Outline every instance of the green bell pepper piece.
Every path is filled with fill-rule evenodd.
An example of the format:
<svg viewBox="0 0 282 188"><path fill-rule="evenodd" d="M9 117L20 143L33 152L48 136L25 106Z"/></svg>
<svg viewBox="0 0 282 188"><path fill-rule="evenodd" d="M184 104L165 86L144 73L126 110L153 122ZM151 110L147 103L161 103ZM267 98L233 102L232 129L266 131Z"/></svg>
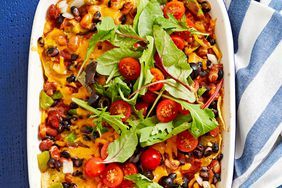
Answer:
<svg viewBox="0 0 282 188"><path fill-rule="evenodd" d="M40 107L44 110L49 109L47 108L51 107L54 102L55 101L42 90L40 93Z"/></svg>
<svg viewBox="0 0 282 188"><path fill-rule="evenodd" d="M49 151L43 151L43 152L37 155L38 165L41 172L45 172L48 168L48 165L47 164L50 158L50 156Z"/></svg>

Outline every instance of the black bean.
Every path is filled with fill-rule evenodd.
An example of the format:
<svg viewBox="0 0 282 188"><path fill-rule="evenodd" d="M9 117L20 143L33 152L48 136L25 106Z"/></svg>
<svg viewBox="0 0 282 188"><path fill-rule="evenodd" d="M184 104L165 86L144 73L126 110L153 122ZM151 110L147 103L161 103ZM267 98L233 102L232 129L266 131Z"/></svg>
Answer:
<svg viewBox="0 0 282 188"><path fill-rule="evenodd" d="M60 123L60 125L62 125L64 129L64 130L68 130L69 132L71 124L70 119L64 118Z"/></svg>
<svg viewBox="0 0 282 188"><path fill-rule="evenodd" d="M62 166L62 164L58 159L55 163L55 167L58 172L59 170Z"/></svg>
<svg viewBox="0 0 282 188"><path fill-rule="evenodd" d="M211 9L211 4L210 6L209 2L205 1L201 3L202 9L204 13L206 13L210 11Z"/></svg>
<svg viewBox="0 0 282 188"><path fill-rule="evenodd" d="M104 96L103 96L99 99L98 104L98 108L108 108L109 107L111 103L110 99Z"/></svg>
<svg viewBox="0 0 282 188"><path fill-rule="evenodd" d="M214 143L212 147L212 151L215 153L217 153L219 150L219 145L216 143Z"/></svg>
<svg viewBox="0 0 282 188"><path fill-rule="evenodd" d="M187 177L183 177L183 182L181 186L181 188L188 188L188 185L189 181Z"/></svg>
<svg viewBox="0 0 282 188"><path fill-rule="evenodd" d="M97 131L93 131L92 135L93 137L93 139L99 138L100 136L99 132Z"/></svg>
<svg viewBox="0 0 282 188"><path fill-rule="evenodd" d="M109 9L111 6L111 0L109 0L107 6L108 4Z"/></svg>
<svg viewBox="0 0 282 188"><path fill-rule="evenodd" d="M204 77L208 74L207 71L200 71L199 73L200 77Z"/></svg>
<svg viewBox="0 0 282 188"><path fill-rule="evenodd" d="M191 67L193 71L192 71L191 75L190 75L192 79L195 79L199 74L199 67L197 63L190 63L190 67Z"/></svg>
<svg viewBox="0 0 282 188"><path fill-rule="evenodd" d="M78 107L78 105L76 103L72 102L70 104L70 108L73 109L79 108Z"/></svg>
<svg viewBox="0 0 282 188"><path fill-rule="evenodd" d="M101 18L101 14L100 11L97 11L94 15L94 19L99 20Z"/></svg>
<svg viewBox="0 0 282 188"><path fill-rule="evenodd" d="M125 24L127 19L126 16L127 15L122 15L119 20L121 21L121 24Z"/></svg>
<svg viewBox="0 0 282 188"><path fill-rule="evenodd" d="M67 159L71 157L69 153L66 151L62 151L60 154L60 156Z"/></svg>
<svg viewBox="0 0 282 188"><path fill-rule="evenodd" d="M217 156L217 160L220 161L223 159L223 154L221 153Z"/></svg>
<svg viewBox="0 0 282 188"><path fill-rule="evenodd" d="M75 167L79 167L82 166L83 162L83 159L77 158L72 158L73 164Z"/></svg>
<svg viewBox="0 0 282 188"><path fill-rule="evenodd" d="M82 133L88 134L92 133L93 129L91 126L89 126L85 125L81 127L80 130Z"/></svg>
<svg viewBox="0 0 282 188"><path fill-rule="evenodd" d="M62 182L63 188L71 188L71 183L69 182Z"/></svg>
<svg viewBox="0 0 282 188"><path fill-rule="evenodd" d="M214 101L210 104L209 108L216 109L217 109L217 101L218 100Z"/></svg>
<svg viewBox="0 0 282 188"><path fill-rule="evenodd" d="M151 180L154 179L154 175L153 175L152 171L148 170L146 170L142 172L143 175L147 177L147 178Z"/></svg>
<svg viewBox="0 0 282 188"><path fill-rule="evenodd" d="M218 117L218 110L216 109L212 109L213 113L214 113L215 117Z"/></svg>
<svg viewBox="0 0 282 188"><path fill-rule="evenodd" d="M87 135L88 134L83 134L83 140L87 141L91 141L91 136Z"/></svg>
<svg viewBox="0 0 282 188"><path fill-rule="evenodd" d="M207 147L204 152L204 156L206 157L211 155L213 150L212 149L211 147Z"/></svg>
<svg viewBox="0 0 282 188"><path fill-rule="evenodd" d="M64 20L65 19L62 15L61 13L58 18L56 20L56 26L59 27L60 27Z"/></svg>
<svg viewBox="0 0 282 188"><path fill-rule="evenodd" d="M219 69L218 74L218 80L217 78L218 81L222 79L224 75L224 73L223 69Z"/></svg>
<svg viewBox="0 0 282 188"><path fill-rule="evenodd" d="M68 83L75 82L76 78L74 75L75 74L72 74L66 78L66 80Z"/></svg>
<svg viewBox="0 0 282 188"><path fill-rule="evenodd" d="M81 171L77 170L71 174L74 176L82 176L83 174Z"/></svg>
<svg viewBox="0 0 282 188"><path fill-rule="evenodd" d="M44 47L44 41L43 37L39 37L37 41L40 47Z"/></svg>
<svg viewBox="0 0 282 188"><path fill-rule="evenodd" d="M96 23L93 23L90 28L90 31L95 32L97 31L97 27Z"/></svg>
<svg viewBox="0 0 282 188"><path fill-rule="evenodd" d="M55 168L55 166L56 160L54 158L50 158L47 163L48 167L51 168Z"/></svg>
<svg viewBox="0 0 282 188"><path fill-rule="evenodd" d="M131 157L130 157L129 161L133 163L136 163L140 160L141 152L135 154Z"/></svg>
<svg viewBox="0 0 282 188"><path fill-rule="evenodd" d="M95 94L97 93L93 91L89 98L87 102L88 102L89 106L90 104L91 106L96 108L98 105L99 101L101 98L101 96L97 94Z"/></svg>
<svg viewBox="0 0 282 188"><path fill-rule="evenodd" d="M205 148L204 147L203 145L198 145L194 151L193 150L193 155L197 158L202 158L204 153Z"/></svg>
<svg viewBox="0 0 282 188"><path fill-rule="evenodd" d="M207 60L207 66L209 67L212 63L210 60Z"/></svg>
<svg viewBox="0 0 282 188"><path fill-rule="evenodd" d="M213 179L213 183L215 184L220 181L221 181L221 179L220 174L215 173Z"/></svg>
<svg viewBox="0 0 282 188"><path fill-rule="evenodd" d="M74 17L76 17L80 16L80 13L78 8L74 6L72 6L71 9L71 13L72 13Z"/></svg>
<svg viewBox="0 0 282 188"><path fill-rule="evenodd" d="M71 54L71 61L73 61L77 60L79 56L76 54Z"/></svg>
<svg viewBox="0 0 282 188"><path fill-rule="evenodd" d="M210 44L213 45L216 43L215 39L209 36L208 35L207 39Z"/></svg>
<svg viewBox="0 0 282 188"><path fill-rule="evenodd" d="M175 173L170 173L168 176L173 180L175 180L177 176L177 174Z"/></svg>
<svg viewBox="0 0 282 188"><path fill-rule="evenodd" d="M52 57L54 57L58 55L59 54L59 50L58 49L54 47L49 47L51 48L48 48L46 52L47 56Z"/></svg>
<svg viewBox="0 0 282 188"><path fill-rule="evenodd" d="M167 176L163 176L159 181L158 183L165 188L169 188L174 187L174 183L172 178L171 180L171 178Z"/></svg>

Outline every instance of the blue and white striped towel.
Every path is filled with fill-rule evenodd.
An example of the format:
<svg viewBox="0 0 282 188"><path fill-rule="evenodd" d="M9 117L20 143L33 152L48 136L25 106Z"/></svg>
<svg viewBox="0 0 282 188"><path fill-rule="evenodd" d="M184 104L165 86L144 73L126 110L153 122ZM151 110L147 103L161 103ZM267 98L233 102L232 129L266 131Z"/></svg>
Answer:
<svg viewBox="0 0 282 188"><path fill-rule="evenodd" d="M261 0L261 2L250 0L225 0L226 5L230 19L233 33L235 54L236 80L237 124L234 177L233 188L239 187L246 188L252 187L257 188L275 188L282 185L282 143L281 139L282 127L282 10L282 0Z"/></svg>

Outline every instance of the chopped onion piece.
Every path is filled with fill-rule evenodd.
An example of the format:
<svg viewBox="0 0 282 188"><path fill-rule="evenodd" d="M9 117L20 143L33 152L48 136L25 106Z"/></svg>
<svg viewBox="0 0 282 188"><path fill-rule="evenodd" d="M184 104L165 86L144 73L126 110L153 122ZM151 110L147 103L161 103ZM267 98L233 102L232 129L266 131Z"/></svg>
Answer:
<svg viewBox="0 0 282 188"><path fill-rule="evenodd" d="M67 11L68 5L66 1L64 0L65 1L60 1L62 2L58 3L58 7L59 7L62 13L68 12Z"/></svg>
<svg viewBox="0 0 282 188"><path fill-rule="evenodd" d="M63 172L64 174L69 173L73 173L73 162L70 160L63 160Z"/></svg>
<svg viewBox="0 0 282 188"><path fill-rule="evenodd" d="M210 183L207 181L203 181L202 184L203 188L211 188Z"/></svg>
<svg viewBox="0 0 282 188"><path fill-rule="evenodd" d="M78 8L82 6L83 4L84 6L84 0L73 0L70 6L70 7L74 6Z"/></svg>
<svg viewBox="0 0 282 188"><path fill-rule="evenodd" d="M211 64L218 64L218 60L216 56L212 54L207 54L208 60L209 60L213 63Z"/></svg>
<svg viewBox="0 0 282 188"><path fill-rule="evenodd" d="M197 182L201 187L203 183L203 179L198 175L200 174L195 174L195 178Z"/></svg>
<svg viewBox="0 0 282 188"><path fill-rule="evenodd" d="M70 19L74 18L75 17L71 14L67 12L66 12L61 15L64 17Z"/></svg>

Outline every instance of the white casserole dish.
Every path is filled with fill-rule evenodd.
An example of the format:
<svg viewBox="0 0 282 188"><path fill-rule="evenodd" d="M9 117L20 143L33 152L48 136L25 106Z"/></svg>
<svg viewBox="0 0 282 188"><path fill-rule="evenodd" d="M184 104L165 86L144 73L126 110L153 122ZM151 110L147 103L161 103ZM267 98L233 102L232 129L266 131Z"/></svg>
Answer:
<svg viewBox="0 0 282 188"><path fill-rule="evenodd" d="M234 158L235 140L235 84L234 73L233 42L230 24L224 3L220 0L209 0L212 6L211 14L213 18L217 18L216 28L217 42L222 52L223 56L222 61L224 65L224 90L225 92L224 97L223 114L226 125L226 129L223 134L223 150L224 157L222 161L222 170L221 177L222 181L218 185L218 187L226 188L231 187L232 182ZM27 109L27 144L28 162L29 184L31 188L37 188L41 187L41 174L37 164L37 156L40 152L39 147L38 131L41 115L39 108L39 94L43 86L43 76L41 64L37 50L37 39L42 35L45 22L47 9L52 4L56 3L57 0L41 0L38 5L34 19L32 32L31 36L29 56L28 82Z"/></svg>

